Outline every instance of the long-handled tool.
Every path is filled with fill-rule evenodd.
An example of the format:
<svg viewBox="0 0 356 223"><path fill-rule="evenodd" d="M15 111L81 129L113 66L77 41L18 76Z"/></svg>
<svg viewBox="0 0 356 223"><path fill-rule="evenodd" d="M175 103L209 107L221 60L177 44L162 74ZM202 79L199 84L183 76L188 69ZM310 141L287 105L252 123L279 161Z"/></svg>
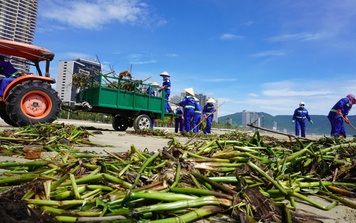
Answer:
<svg viewBox="0 0 356 223"><path fill-rule="evenodd" d="M206 117L206 118L200 121L196 126L195 125L193 129L190 130L193 132L193 130L197 127L201 125L201 123L205 121L205 119L209 117L210 116L216 112L214 112L212 113L207 116ZM216 110L222 106L225 102L222 102L216 109Z"/></svg>
<svg viewBox="0 0 356 223"><path fill-rule="evenodd" d="M344 121L348 124L356 131L356 127L348 120L347 122L347 120L342 114L340 115Z"/></svg>
<svg viewBox="0 0 356 223"><path fill-rule="evenodd" d="M194 127L191 131L193 132L193 131L196 127L200 126L203 121L206 121L204 120L207 118L213 114L214 114L214 112L210 114L204 119L199 122L199 124ZM195 136L199 134L195 134L192 138L185 143L186 145L190 143L195 137ZM219 109L225 102L222 102L215 110ZM198 131L200 132L203 130Z"/></svg>

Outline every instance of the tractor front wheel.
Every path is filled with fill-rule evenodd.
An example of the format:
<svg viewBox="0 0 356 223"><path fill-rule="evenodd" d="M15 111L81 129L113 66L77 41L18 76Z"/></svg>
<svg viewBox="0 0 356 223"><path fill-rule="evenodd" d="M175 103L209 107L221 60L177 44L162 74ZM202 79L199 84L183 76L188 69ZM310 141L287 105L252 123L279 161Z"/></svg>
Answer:
<svg viewBox="0 0 356 223"><path fill-rule="evenodd" d="M6 111L12 121L20 126L24 126L39 123L51 123L56 120L60 111L60 106L61 102L58 96L56 91L52 88L50 84L44 82L36 81L31 81L22 83L12 89L7 98L6 103Z"/></svg>

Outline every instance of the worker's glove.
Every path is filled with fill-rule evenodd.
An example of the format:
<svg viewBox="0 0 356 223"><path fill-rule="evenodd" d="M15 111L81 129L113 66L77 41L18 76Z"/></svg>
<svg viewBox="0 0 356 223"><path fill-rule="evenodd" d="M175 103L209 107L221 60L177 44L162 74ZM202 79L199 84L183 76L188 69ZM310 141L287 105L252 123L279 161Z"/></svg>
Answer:
<svg viewBox="0 0 356 223"><path fill-rule="evenodd" d="M310 123L313 124L314 123L313 120L310 120Z"/></svg>
<svg viewBox="0 0 356 223"><path fill-rule="evenodd" d="M181 119L184 120L184 116L182 115L181 114Z"/></svg>
<svg viewBox="0 0 356 223"><path fill-rule="evenodd" d="M348 117L345 116L344 119L347 124L350 124L350 122L348 118Z"/></svg>
<svg viewBox="0 0 356 223"><path fill-rule="evenodd" d="M207 119L207 115L205 114L203 114L204 119Z"/></svg>
<svg viewBox="0 0 356 223"><path fill-rule="evenodd" d="M296 123L295 122L295 120L292 120L292 124Z"/></svg>
<svg viewBox="0 0 356 223"><path fill-rule="evenodd" d="M340 109L337 110L337 115L342 116L342 110Z"/></svg>

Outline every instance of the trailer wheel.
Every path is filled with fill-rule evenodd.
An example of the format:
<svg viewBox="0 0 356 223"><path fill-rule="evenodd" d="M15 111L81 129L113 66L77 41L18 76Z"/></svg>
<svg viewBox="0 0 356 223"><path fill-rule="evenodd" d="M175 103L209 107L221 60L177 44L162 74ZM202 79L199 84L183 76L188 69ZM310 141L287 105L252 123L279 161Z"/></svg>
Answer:
<svg viewBox="0 0 356 223"><path fill-rule="evenodd" d="M39 123L50 123L57 119L58 114L60 110L60 106L61 102L58 96L56 91L52 88L50 84L44 82L34 81L29 82L24 82L13 88L8 96L6 103L6 111L12 121L20 126L24 126Z"/></svg>
<svg viewBox="0 0 356 223"><path fill-rule="evenodd" d="M112 124L112 128L113 126L114 130L119 131L126 131L127 127L128 129L128 124L127 120L123 117L119 116L115 116L114 118L113 116Z"/></svg>
<svg viewBox="0 0 356 223"><path fill-rule="evenodd" d="M0 116L4 121L6 123L9 125L16 127L18 127L18 125L11 120L9 116L6 112L5 110L0 110Z"/></svg>
<svg viewBox="0 0 356 223"><path fill-rule="evenodd" d="M151 123L152 121L148 115L142 114L137 117L136 118L134 121L134 125L133 125L136 132L139 132L145 129L149 129L151 127Z"/></svg>

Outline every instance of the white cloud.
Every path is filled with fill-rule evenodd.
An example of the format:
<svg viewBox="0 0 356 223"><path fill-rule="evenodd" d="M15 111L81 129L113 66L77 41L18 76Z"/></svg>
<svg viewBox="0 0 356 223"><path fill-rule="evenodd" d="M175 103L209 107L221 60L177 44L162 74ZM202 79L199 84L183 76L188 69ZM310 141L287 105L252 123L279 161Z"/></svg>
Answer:
<svg viewBox="0 0 356 223"><path fill-rule="evenodd" d="M228 40L241 39L245 37L242 36L229 33L225 33L221 35L220 38L222 40Z"/></svg>
<svg viewBox="0 0 356 223"><path fill-rule="evenodd" d="M272 37L267 40L274 42L287 41L313 41L321 39L326 37L330 35L323 33L298 33L296 34L285 34Z"/></svg>
<svg viewBox="0 0 356 223"><path fill-rule="evenodd" d="M93 59L93 55L83 53L73 52L67 52L66 55L67 58L70 58L70 60L75 59L81 58L82 59L89 59L93 60L92 57Z"/></svg>
<svg viewBox="0 0 356 223"><path fill-rule="evenodd" d="M262 57L277 56L284 56L286 54L285 51L281 50L276 50L272 51L265 51L254 54L249 55L252 57Z"/></svg>
<svg viewBox="0 0 356 223"><path fill-rule="evenodd" d="M126 23L134 25L147 23L151 17L148 15L150 14L148 5L139 0L93 0L89 1L85 0L77 0L73 1L69 0L44 0L43 3L42 11L40 15L48 19L52 19L67 25L78 28L89 29L100 29L105 25L112 22Z"/></svg>
<svg viewBox="0 0 356 223"><path fill-rule="evenodd" d="M252 21L248 21L242 24L242 25L246 26L250 26L254 24L254 22Z"/></svg>
<svg viewBox="0 0 356 223"><path fill-rule="evenodd" d="M329 94L332 92L330 91L302 91L285 89L281 88L283 89L273 90L267 90L263 91L263 94L267 96L276 97L282 97L299 96L309 96L322 95Z"/></svg>
<svg viewBox="0 0 356 223"><path fill-rule="evenodd" d="M203 79L203 81L208 82L231 82L239 80L235 78L215 78L213 79Z"/></svg>
<svg viewBox="0 0 356 223"><path fill-rule="evenodd" d="M130 65L131 64L144 64L157 63L157 60L153 59L151 59L152 55L148 54L130 54L128 57Z"/></svg>
<svg viewBox="0 0 356 223"><path fill-rule="evenodd" d="M175 53L167 53L169 54L165 54L165 56L170 57L178 57L179 55Z"/></svg>
<svg viewBox="0 0 356 223"><path fill-rule="evenodd" d="M153 60L139 61L130 61L130 64L144 64L157 63L157 61L152 59Z"/></svg>

